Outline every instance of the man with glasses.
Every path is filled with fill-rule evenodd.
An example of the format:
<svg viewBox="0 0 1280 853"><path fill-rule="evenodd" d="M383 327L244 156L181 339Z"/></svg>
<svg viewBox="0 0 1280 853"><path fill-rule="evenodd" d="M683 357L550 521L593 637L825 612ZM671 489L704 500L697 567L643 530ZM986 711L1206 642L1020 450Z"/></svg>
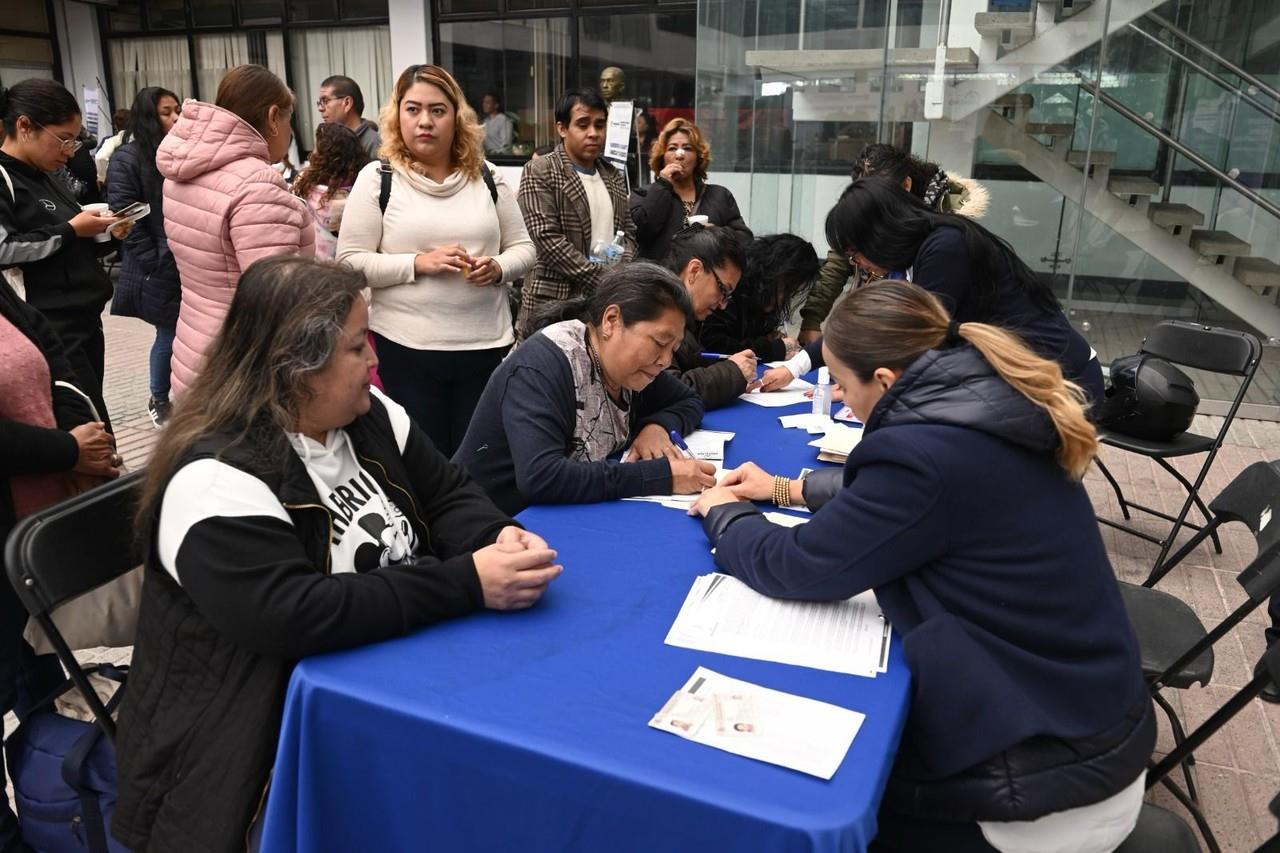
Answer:
<svg viewBox="0 0 1280 853"><path fill-rule="evenodd" d="M731 228L690 225L675 234L664 265L679 277L689 294L697 323L686 326L683 340L675 353L670 370L677 375L701 397L707 410L731 404L739 395L756 387L756 356L750 349L735 353L706 353L700 339L701 324L714 311L728 306L739 283L746 260L742 244Z"/></svg>
<svg viewBox="0 0 1280 853"><path fill-rule="evenodd" d="M352 130L371 158L377 159L380 143L380 134L376 124L363 118L364 101L360 86L351 78L341 75L333 75L322 81L316 104L323 122L342 124Z"/></svg>

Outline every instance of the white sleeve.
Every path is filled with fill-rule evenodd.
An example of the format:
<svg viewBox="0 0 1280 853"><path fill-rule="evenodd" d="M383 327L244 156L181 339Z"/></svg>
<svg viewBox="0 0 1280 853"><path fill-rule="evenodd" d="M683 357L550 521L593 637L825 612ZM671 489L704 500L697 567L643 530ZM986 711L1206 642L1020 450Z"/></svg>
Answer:
<svg viewBox="0 0 1280 853"><path fill-rule="evenodd" d="M403 454L406 447L411 424L411 419L406 410L399 404L393 400L375 386L370 386L371 394L376 395L383 404L390 420L399 451Z"/></svg>
<svg viewBox="0 0 1280 853"><path fill-rule="evenodd" d="M157 538L158 557L165 570L181 585L175 560L187 533L198 523L212 517L269 517L292 523L280 500L263 481L239 469L213 458L196 460L182 467L171 479L166 488L162 499Z"/></svg>
<svg viewBox="0 0 1280 853"><path fill-rule="evenodd" d="M789 360L783 362L781 366L785 367L792 373L794 377L800 377L807 373L812 369L812 365L810 357L802 347L798 353Z"/></svg>

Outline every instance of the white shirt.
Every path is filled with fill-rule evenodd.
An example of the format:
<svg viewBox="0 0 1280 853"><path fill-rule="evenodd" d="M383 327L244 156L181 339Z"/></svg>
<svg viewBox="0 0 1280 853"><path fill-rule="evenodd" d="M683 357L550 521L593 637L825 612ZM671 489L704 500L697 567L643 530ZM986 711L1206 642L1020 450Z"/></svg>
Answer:
<svg viewBox="0 0 1280 853"><path fill-rule="evenodd" d="M592 224L590 245L594 246L597 241L602 241L606 244L612 243L615 236L613 202L608 190L598 170L589 175L579 170L575 169L586 193Z"/></svg>
<svg viewBox="0 0 1280 853"><path fill-rule="evenodd" d="M513 141L513 130L510 118L501 112L493 115L486 115L483 121L483 128L485 133L484 146L486 153L506 153L510 151Z"/></svg>

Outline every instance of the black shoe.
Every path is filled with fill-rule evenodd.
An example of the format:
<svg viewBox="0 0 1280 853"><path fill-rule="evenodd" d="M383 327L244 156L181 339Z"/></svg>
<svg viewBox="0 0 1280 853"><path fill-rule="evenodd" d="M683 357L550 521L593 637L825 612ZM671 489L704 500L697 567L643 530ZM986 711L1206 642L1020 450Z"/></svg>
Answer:
<svg viewBox="0 0 1280 853"><path fill-rule="evenodd" d="M156 429L160 429L167 421L169 417L171 409L171 403L166 400L158 400L152 398L148 400L147 411Z"/></svg>
<svg viewBox="0 0 1280 853"><path fill-rule="evenodd" d="M1280 689L1274 681L1269 681L1265 686L1259 696L1263 701L1276 704L1280 704ZM1259 674L1263 667L1263 661L1261 660L1255 665L1254 672L1255 676Z"/></svg>

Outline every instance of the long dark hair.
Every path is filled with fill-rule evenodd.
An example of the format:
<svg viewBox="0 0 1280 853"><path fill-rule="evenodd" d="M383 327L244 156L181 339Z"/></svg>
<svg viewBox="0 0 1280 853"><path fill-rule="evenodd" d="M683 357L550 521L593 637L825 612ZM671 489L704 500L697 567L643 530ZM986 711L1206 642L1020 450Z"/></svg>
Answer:
<svg viewBox="0 0 1280 853"><path fill-rule="evenodd" d="M730 263L741 271L745 271L746 257L741 241L732 230L720 227L709 228L699 224L693 224L685 227L673 236L663 265L678 276L689 262L696 258L708 269L718 268Z"/></svg>
<svg viewBox="0 0 1280 853"><path fill-rule="evenodd" d="M779 325L792 314L796 304L809 289L821 270L821 263L812 244L793 234L784 233L757 237L746 249L746 263L739 285L734 295L735 300L751 306L755 311L768 316L775 325Z"/></svg>
<svg viewBox="0 0 1280 853"><path fill-rule="evenodd" d="M941 171L941 167L934 163L923 160L907 151L885 143L872 143L863 147L856 158L852 171L852 179L856 179L877 175L888 179L901 186L905 179L911 178L910 194L928 203L925 196L930 184ZM932 207L937 208L945 193L937 193Z"/></svg>
<svg viewBox="0 0 1280 853"><path fill-rule="evenodd" d="M598 328L609 305L618 305L624 326L653 320L669 310L676 309L684 315L686 327L694 323L692 302L682 282L669 270L649 262L638 262L610 268L590 295L552 303L535 316L530 325L530 335L552 324L569 320L580 320L590 326Z"/></svg>
<svg viewBox="0 0 1280 853"><path fill-rule="evenodd" d="M319 125L316 130L316 145L306 166L294 182L293 192L304 199L317 185L326 185L327 189L323 201L328 203L338 191L351 186L360 170L372 159L353 131L340 124L326 122Z"/></svg>
<svg viewBox="0 0 1280 853"><path fill-rule="evenodd" d="M844 255L856 250L878 266L900 271L912 267L922 242L937 228L947 226L957 228L962 232L970 262L968 292L978 318L990 317L1000 279L1008 272L1036 306L1045 311L1060 311L1060 304L1050 288L1031 271L1007 242L967 217L955 214L937 212L887 178L873 176L855 180L843 193L826 218L826 237L832 249Z"/></svg>
<svg viewBox="0 0 1280 853"><path fill-rule="evenodd" d="M162 180L156 164L156 151L166 135L160 121L157 106L162 98L172 98L179 106L182 102L175 93L162 87L146 87L138 92L131 107L122 144L134 143L140 148L141 180L145 200L153 207L152 215L161 216L162 192Z"/></svg>

